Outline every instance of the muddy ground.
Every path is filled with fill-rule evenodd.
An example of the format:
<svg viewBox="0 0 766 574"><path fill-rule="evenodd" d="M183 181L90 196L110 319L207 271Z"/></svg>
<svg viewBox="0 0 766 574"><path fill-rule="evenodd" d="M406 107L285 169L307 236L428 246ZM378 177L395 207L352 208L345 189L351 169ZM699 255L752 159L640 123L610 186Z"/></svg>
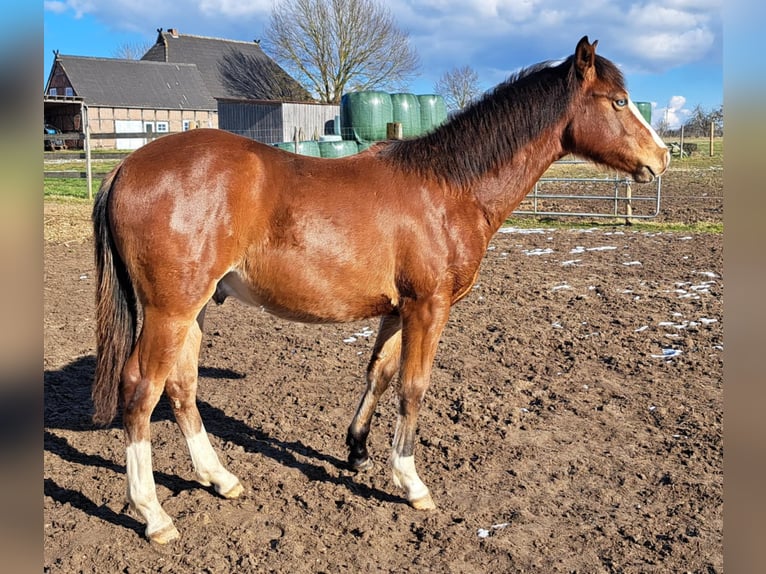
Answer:
<svg viewBox="0 0 766 574"><path fill-rule="evenodd" d="M231 300L208 311L200 363L199 406L208 431L223 462L241 479L247 491L232 502L195 483L190 460L167 405L162 401L153 418L154 467L160 501L175 520L182 539L163 547L146 542L138 516L125 507L125 454L120 426L100 430L91 424L89 390L94 368L94 265L87 225L88 205L47 202L45 207L44 468L44 572L291 572L579 572L723 572L723 447L722 443L723 271L722 235L642 230L600 224L584 230L542 228L501 232L492 240L476 289L455 307L443 336L419 424L418 467L439 509L421 513L408 507L392 483L386 464L395 420L395 393L385 394L374 419L369 448L377 466L357 475L346 470L345 432L359 397L377 322L313 326L285 322ZM663 178L662 222L722 221L722 170L673 170Z"/></svg>

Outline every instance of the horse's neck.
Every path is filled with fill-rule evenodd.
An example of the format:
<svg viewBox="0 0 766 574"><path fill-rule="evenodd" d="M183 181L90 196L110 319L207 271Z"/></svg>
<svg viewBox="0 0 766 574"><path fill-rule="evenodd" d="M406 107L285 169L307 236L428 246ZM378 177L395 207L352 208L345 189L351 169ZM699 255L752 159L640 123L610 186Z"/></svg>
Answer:
<svg viewBox="0 0 766 574"><path fill-rule="evenodd" d="M561 143L561 129L553 127L543 133L521 149L516 151L511 159L495 171L484 175L473 187L474 194L493 232L499 228L511 213L521 202L552 163L564 155Z"/></svg>

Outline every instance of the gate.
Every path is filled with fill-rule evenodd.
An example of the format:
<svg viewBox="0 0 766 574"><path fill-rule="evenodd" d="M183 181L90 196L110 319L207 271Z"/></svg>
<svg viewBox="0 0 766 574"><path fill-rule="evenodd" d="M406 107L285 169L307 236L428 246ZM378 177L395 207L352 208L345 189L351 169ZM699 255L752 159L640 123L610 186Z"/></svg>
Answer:
<svg viewBox="0 0 766 574"><path fill-rule="evenodd" d="M636 189L642 193L636 196L633 188L634 182L629 178L611 173L599 172L600 167L582 160L561 160L554 163L536 183L533 189L512 215L603 217L635 219L646 219L655 217L659 214L661 193L661 177L656 178L652 184L640 184Z"/></svg>

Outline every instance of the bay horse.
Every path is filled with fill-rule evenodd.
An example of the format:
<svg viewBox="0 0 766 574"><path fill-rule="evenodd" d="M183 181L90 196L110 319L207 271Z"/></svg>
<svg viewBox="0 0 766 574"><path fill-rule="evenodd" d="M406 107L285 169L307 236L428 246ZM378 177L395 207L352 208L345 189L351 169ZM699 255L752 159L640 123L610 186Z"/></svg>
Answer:
<svg viewBox="0 0 766 574"><path fill-rule="evenodd" d="M129 501L146 522L146 537L163 544L180 535L156 497L150 446L150 416L164 391L188 447L199 483L213 486L222 497L235 498L244 491L241 482L221 464L210 443L196 405L198 362L205 308L211 299L221 304L229 295L288 320L318 323L380 317L379 329L366 374L366 386L347 433L349 467L360 471L372 466L366 445L372 416L380 397L397 373L399 409L390 462L395 486L403 488L408 504L417 509L435 509L429 489L417 474L414 459L416 421L429 381L436 348L452 306L470 292L491 238L552 162L569 153L629 174L636 182L647 182L666 171L669 151L629 98L622 73L585 36L578 42L574 54L559 63L546 62L524 69L430 133L414 139L380 142L360 154L332 160L300 156L220 130L200 129L160 138L131 153L107 176L99 190L93 210L97 280L96 306L97 360L93 387L94 423L108 425L122 404Z"/></svg>

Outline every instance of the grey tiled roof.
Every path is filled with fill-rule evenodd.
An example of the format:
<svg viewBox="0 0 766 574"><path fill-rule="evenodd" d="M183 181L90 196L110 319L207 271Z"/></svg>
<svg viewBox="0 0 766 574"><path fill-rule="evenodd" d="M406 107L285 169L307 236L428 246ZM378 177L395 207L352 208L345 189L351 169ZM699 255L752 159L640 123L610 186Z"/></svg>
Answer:
<svg viewBox="0 0 766 574"><path fill-rule="evenodd" d="M143 61L171 62L196 64L211 95L215 98L239 98L290 101L302 101L311 100L308 92L267 55L256 42L247 42L181 34L174 31L163 31L160 28L155 45L142 57ZM242 77L236 74L238 67L250 68L250 80L246 77L241 81ZM252 68L256 68L259 78L253 81Z"/></svg>
<svg viewBox="0 0 766 574"><path fill-rule="evenodd" d="M207 88L197 67L191 64L154 62L131 60L58 55L55 64L60 64L69 79L76 96L81 96L86 104L140 108L216 110L217 104Z"/></svg>

